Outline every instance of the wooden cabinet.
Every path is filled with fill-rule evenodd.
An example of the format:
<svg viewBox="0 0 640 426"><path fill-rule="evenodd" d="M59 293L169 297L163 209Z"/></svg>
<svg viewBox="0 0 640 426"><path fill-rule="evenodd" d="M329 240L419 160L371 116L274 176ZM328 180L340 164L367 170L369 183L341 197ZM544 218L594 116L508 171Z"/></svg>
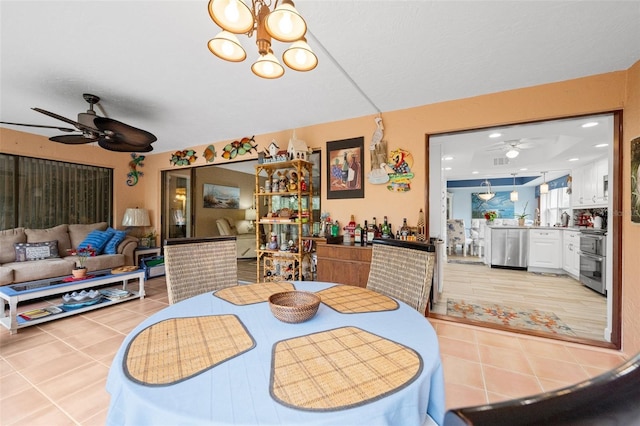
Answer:
<svg viewBox="0 0 640 426"><path fill-rule="evenodd" d="M306 280L313 280L311 254L313 244L311 239L312 219L311 213L313 186L312 171L313 163L298 159L288 161L265 163L256 165L255 184L255 200L257 216L256 231L257 281ZM261 276L261 262L264 276ZM271 183L267 187L266 182Z"/></svg>
<svg viewBox="0 0 640 426"><path fill-rule="evenodd" d="M372 253L372 247L351 246L332 244L324 244L320 243L316 245L317 267L317 280L321 281L352 285L365 288L368 280Z"/></svg>
<svg viewBox="0 0 640 426"><path fill-rule="evenodd" d="M563 233L563 270L573 277L577 279L579 275L579 267L580 263L579 254L579 246L580 232L576 231L564 230Z"/></svg>
<svg viewBox="0 0 640 426"><path fill-rule="evenodd" d="M529 259L528 270L540 269L555 270L561 270L562 266L562 246L561 231L558 229L531 229L529 237Z"/></svg>

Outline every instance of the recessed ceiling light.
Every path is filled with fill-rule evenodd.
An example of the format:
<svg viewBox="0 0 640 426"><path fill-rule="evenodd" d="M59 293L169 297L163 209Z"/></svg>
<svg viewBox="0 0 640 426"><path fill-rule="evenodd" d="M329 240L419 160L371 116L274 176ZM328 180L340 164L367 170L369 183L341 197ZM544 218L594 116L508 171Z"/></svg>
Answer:
<svg viewBox="0 0 640 426"><path fill-rule="evenodd" d="M450 167L445 167L444 171L445 169L445 171L449 171L453 169Z"/></svg>
<svg viewBox="0 0 640 426"><path fill-rule="evenodd" d="M501 136L502 136L502 134L497 132L493 133L492 133L488 136L491 138L497 138Z"/></svg>
<svg viewBox="0 0 640 426"><path fill-rule="evenodd" d="M567 161L572 162L574 162L579 160L579 158L571 158Z"/></svg>
<svg viewBox="0 0 640 426"><path fill-rule="evenodd" d="M596 122L588 122L581 125L582 128L587 128L596 126L600 123Z"/></svg>
<svg viewBox="0 0 640 426"><path fill-rule="evenodd" d="M480 172L478 171L472 171L472 174L477 174Z"/></svg>
<svg viewBox="0 0 640 426"><path fill-rule="evenodd" d="M609 146L608 145L608 143L602 143L594 145L595 148L600 148Z"/></svg>
<svg viewBox="0 0 640 426"><path fill-rule="evenodd" d="M525 168L521 168L520 171L526 171L529 169Z"/></svg>
<svg viewBox="0 0 640 426"><path fill-rule="evenodd" d="M450 156L447 156L443 157L444 162L445 161L449 161L453 160L454 157Z"/></svg>

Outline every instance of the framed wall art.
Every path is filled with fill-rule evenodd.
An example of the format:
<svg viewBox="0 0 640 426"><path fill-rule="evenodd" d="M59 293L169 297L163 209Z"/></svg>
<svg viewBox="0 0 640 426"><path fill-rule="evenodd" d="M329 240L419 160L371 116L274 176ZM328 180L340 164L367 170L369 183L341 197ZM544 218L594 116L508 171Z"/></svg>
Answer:
<svg viewBox="0 0 640 426"><path fill-rule="evenodd" d="M485 201L479 198L477 193L471 193L472 218L480 218L484 219L484 211L495 211L500 219L514 219L514 204L510 199L510 192L506 191L496 191L494 196L490 201Z"/></svg>
<svg viewBox="0 0 640 426"><path fill-rule="evenodd" d="M327 199L364 198L364 184L363 180L364 166L364 137L358 137L356 138L327 142Z"/></svg>
<svg viewBox="0 0 640 426"><path fill-rule="evenodd" d="M631 141L631 222L640 224L640 136Z"/></svg>
<svg viewBox="0 0 640 426"><path fill-rule="evenodd" d="M240 199L240 189L237 187L232 187L213 184L203 184L203 208L210 208L233 209L239 209Z"/></svg>

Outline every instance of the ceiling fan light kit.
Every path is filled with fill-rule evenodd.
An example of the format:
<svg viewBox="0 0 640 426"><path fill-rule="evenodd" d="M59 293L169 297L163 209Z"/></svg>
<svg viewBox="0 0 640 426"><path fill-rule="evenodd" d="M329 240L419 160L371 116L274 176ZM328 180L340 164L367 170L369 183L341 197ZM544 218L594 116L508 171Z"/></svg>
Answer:
<svg viewBox="0 0 640 426"><path fill-rule="evenodd" d="M519 151L515 148L511 148L505 154L507 158L512 159L516 158L519 154Z"/></svg>
<svg viewBox="0 0 640 426"><path fill-rule="evenodd" d="M295 8L294 4L291 0L275 1L274 10L270 9L271 3L264 0L251 0L251 7L239 0L210 0L208 8L211 19L223 30L208 42L208 48L216 56L224 60L235 62L242 62L246 57L246 52L234 34L244 34L251 38L255 32L259 56L257 60L251 67L252 71L261 78L272 79L281 77L284 73L284 68L279 62L273 53L271 43L272 38L285 43L294 42L283 54L283 60L288 67L297 71L310 71L317 66L318 60L308 44L305 37L307 27L305 21Z"/></svg>

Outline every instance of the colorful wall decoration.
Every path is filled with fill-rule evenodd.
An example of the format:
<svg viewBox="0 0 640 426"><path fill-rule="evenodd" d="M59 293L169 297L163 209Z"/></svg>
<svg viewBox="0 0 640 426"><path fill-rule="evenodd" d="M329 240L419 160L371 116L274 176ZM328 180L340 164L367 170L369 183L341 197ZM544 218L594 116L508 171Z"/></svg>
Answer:
<svg viewBox="0 0 640 426"><path fill-rule="evenodd" d="M128 186L133 186L137 184L139 180L139 178L143 176L143 172L136 169L144 166L143 161L146 157L135 153L131 153L132 160L129 163L129 167L130 171L127 175L127 180L126 182Z"/></svg>

